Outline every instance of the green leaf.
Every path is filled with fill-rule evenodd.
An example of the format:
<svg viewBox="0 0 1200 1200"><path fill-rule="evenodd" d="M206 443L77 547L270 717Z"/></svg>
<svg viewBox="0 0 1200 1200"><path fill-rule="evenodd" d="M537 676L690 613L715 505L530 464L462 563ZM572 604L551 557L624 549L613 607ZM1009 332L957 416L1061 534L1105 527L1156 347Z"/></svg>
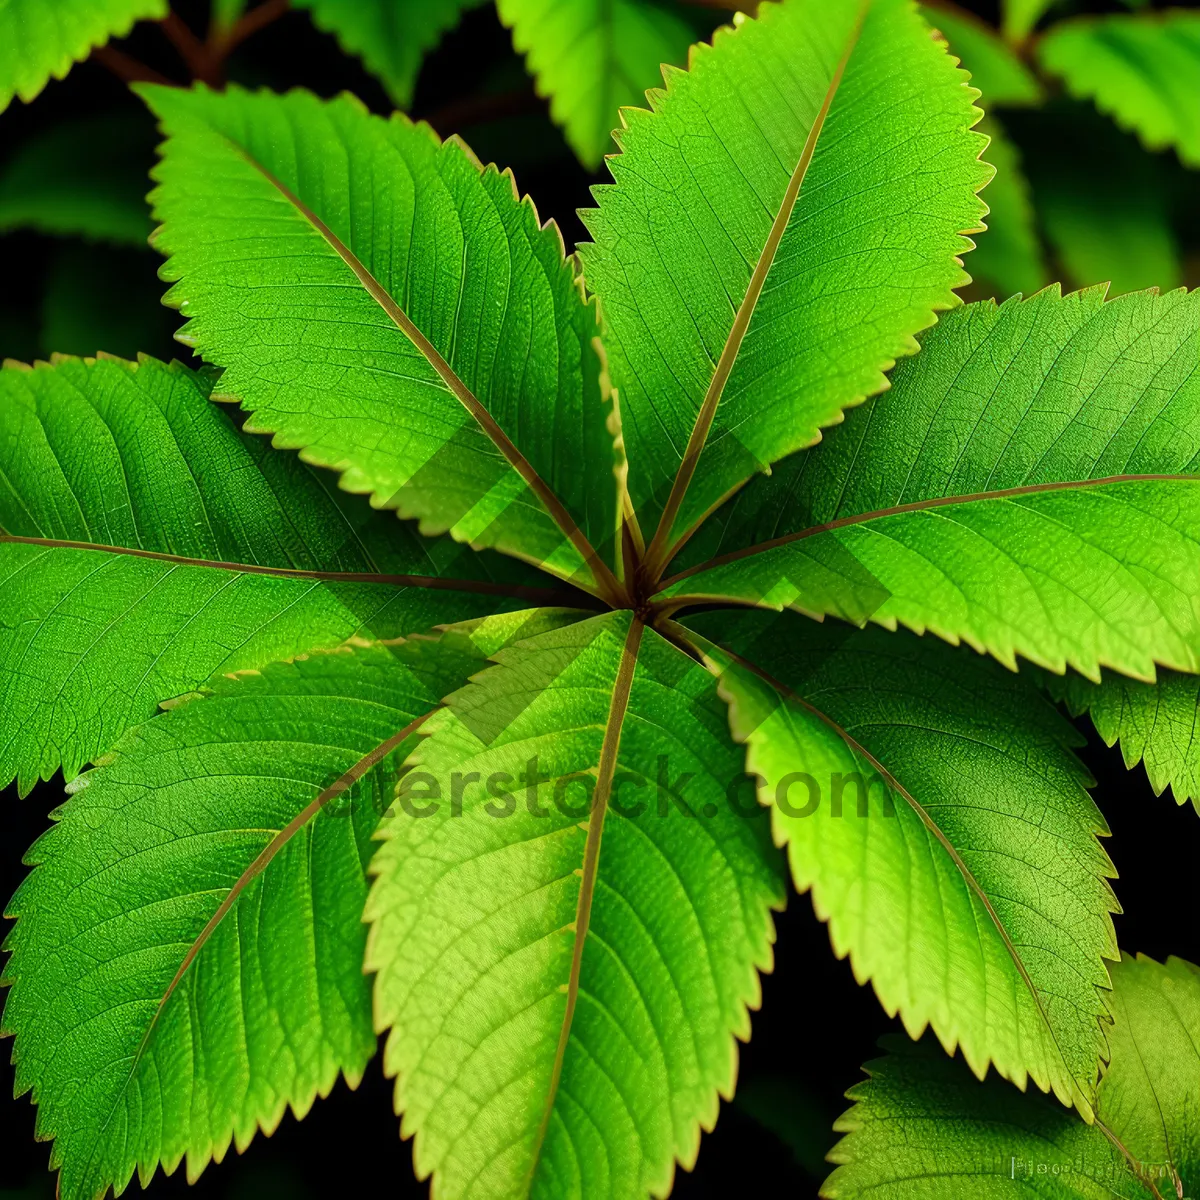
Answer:
<svg viewBox="0 0 1200 1200"><path fill-rule="evenodd" d="M464 12L480 6L484 0L293 0L294 7L311 10L313 23L323 31L335 36L344 52L362 58L365 67L380 79L392 100L399 109L409 109L423 58L459 21Z"/></svg>
<svg viewBox="0 0 1200 1200"><path fill-rule="evenodd" d="M525 57L540 94L550 98L552 118L565 129L567 141L585 166L595 171L612 145L611 135L621 107L645 104L645 90L662 82L661 65L683 66L693 33L681 16L649 0L496 0L500 18L513 32L514 47Z"/></svg>
<svg viewBox="0 0 1200 1200"><path fill-rule="evenodd" d="M368 969L375 971L377 1024L390 1029L384 1068L396 1076L403 1136L415 1135L415 1168L440 1197L637 1198L669 1192L675 1161L692 1166L702 1128L712 1128L720 1095L731 1095L737 1066L733 1037L749 1036L748 1007L758 1006L758 971L771 966L772 909L783 905L781 863L752 797L735 804L743 774L713 682L700 666L626 613L611 613L508 649L428 723L400 795L409 810L383 822L369 905Z"/></svg>
<svg viewBox="0 0 1200 1200"><path fill-rule="evenodd" d="M1021 43L1027 39L1037 24L1046 13L1060 3L1060 0L1002 0L1002 27L1005 38L1012 42Z"/></svg>
<svg viewBox="0 0 1200 1200"><path fill-rule="evenodd" d="M1112 117L1121 128L1136 132L1149 151L1173 147L1184 165L1200 169L1200 14L1184 11L1170 11L1161 13L1123 14L1075 19L1057 24L1038 45L1039 60L1047 71L1062 78L1073 97L1092 100L1100 111Z"/></svg>
<svg viewBox="0 0 1200 1200"><path fill-rule="evenodd" d="M669 579L661 595L676 604L724 599L903 626L969 644L1013 667L1018 654L1060 674L1068 664L1095 680L1102 665L1152 681L1156 665L1200 671L1200 408L1200 293L1135 293L1106 304L1102 287L1063 297L1053 288L1025 301L974 304L944 318L925 338L922 353L896 368L891 390L855 411L816 448L780 467L766 487L746 489L694 554L717 554Z"/></svg>
<svg viewBox="0 0 1200 1200"><path fill-rule="evenodd" d="M964 77L907 0L793 0L717 32L712 46L693 50L688 73L667 71L666 90L649 93L653 113L629 110L610 167L615 183L593 189L599 207L582 215L595 243L579 247L588 285L601 299L610 364L630 460L629 489L648 541L658 521L646 571L652 579L669 557L669 545L755 472L817 438L845 409L886 386L883 371L917 348L913 336L954 303L953 289L968 281L956 256L971 248L963 233L977 231L984 208L975 194L991 174L977 159L985 141L968 130L980 116Z"/></svg>
<svg viewBox="0 0 1200 1200"><path fill-rule="evenodd" d="M103 45L112 37L124 37L138 19L165 17L168 11L168 0L53 0L6 0L0 7L0 112L7 108L15 95L28 104L39 94L51 78L63 79L76 61L82 61L97 46Z"/></svg>
<svg viewBox="0 0 1200 1200"><path fill-rule="evenodd" d="M616 526L616 489L595 323L555 226L540 226L532 203L519 199L511 176L482 168L459 141L440 143L427 127L373 117L349 96L327 103L299 90L286 96L146 87L142 91L168 134L152 200L162 227L155 241L169 256L163 275L175 283L166 299L190 319L179 336L226 370L219 389L253 414L247 427L342 473L342 486L421 522L421 531L509 552L612 597L618 585L600 553L611 556Z"/></svg>
<svg viewBox="0 0 1200 1200"><path fill-rule="evenodd" d="M71 788L72 796L27 858L35 867L12 901L3 1032L15 1035L16 1094L32 1091L39 1107L38 1137L54 1139L62 1200L99 1200L111 1184L119 1194L136 1171L145 1186L160 1163L169 1174L185 1159L190 1181L234 1144L242 1151L259 1128L272 1133L289 1106L299 1117L343 1075L355 1085L375 1048L368 985L361 972L365 935L361 920L372 834L421 721L481 662L468 637L315 656L233 680L219 680L207 694L143 724Z"/></svg>
<svg viewBox="0 0 1200 1200"><path fill-rule="evenodd" d="M951 53L960 58L963 66L970 74L972 85L982 92L980 103L989 113L994 106L1021 107L1039 105L1043 99L1043 89L1037 79L1021 59L988 25L973 14L950 4L929 3L922 5L922 12L928 22L943 35L949 44ZM987 193L990 202L992 188Z"/></svg>
<svg viewBox="0 0 1200 1200"><path fill-rule="evenodd" d="M1119 744L1127 767L1143 762L1155 793L1160 795L1169 785L1179 805L1189 800L1200 810L1200 677L1160 669L1155 683L1143 683L1107 673L1098 685L1070 672L1065 676L1046 675L1042 678L1051 694L1077 716L1087 711L1108 746Z"/></svg>
<svg viewBox="0 0 1200 1200"><path fill-rule="evenodd" d="M690 635L720 678L734 737L747 746L746 770L759 779L759 798L770 807L775 840L787 846L794 884L811 895L839 958L848 955L858 982L870 981L889 1016L898 1013L913 1038L930 1025L948 1051L958 1047L981 1078L990 1064L1023 1087L1027 1078L1089 1115L1099 1063L1105 1052L1107 958L1118 957L1110 914L1118 909L1106 879L1116 874L1097 840L1108 828L1085 791L1088 775L1067 747L1079 738L1026 681L977 655L930 640L873 629L858 631L757 612L694 617L687 625L721 644ZM770 676L748 662L769 663Z"/></svg>
<svg viewBox="0 0 1200 1200"><path fill-rule="evenodd" d="M395 521L337 493L332 479L239 432L207 395L209 382L179 366L144 359L137 366L112 360L61 360L52 366L0 370L0 783L17 778L23 792L61 767L68 780L132 725L151 717L159 703L190 691L215 673L249 669L367 632L385 638L528 601L529 588L492 581L489 565L448 542L426 543Z"/></svg>
<svg viewBox="0 0 1200 1200"><path fill-rule="evenodd" d="M1112 1061L1099 1087L1096 1124L1088 1125L1039 1097L1024 1096L997 1080L981 1084L931 1046L889 1042L889 1055L866 1065L867 1079L848 1094L857 1103L835 1126L846 1135L830 1158L840 1164L820 1194L830 1200L957 1200L966 1194L1003 1200L1037 1196L1043 1200L1158 1200L1193 1195L1200 1182L1200 1136L1195 1119L1200 1103L1200 969L1176 957L1162 965L1146 957L1126 957L1113 969L1115 1025L1111 1034Z"/></svg>
<svg viewBox="0 0 1200 1200"><path fill-rule="evenodd" d="M55 235L79 235L89 239L145 248L152 227L145 199L145 175L153 160L153 131L146 118L106 115L65 120L20 144L0 170L0 232L28 228Z"/></svg>
<svg viewBox="0 0 1200 1200"><path fill-rule="evenodd" d="M997 174L983 193L989 206L986 232L976 236L976 248L970 259L970 270L977 284L982 280L995 287L1003 299L1016 293L1033 293L1050 282L1037 230L1034 209L1018 151L996 118L987 116L977 128L991 138L986 153L988 161L996 167Z"/></svg>

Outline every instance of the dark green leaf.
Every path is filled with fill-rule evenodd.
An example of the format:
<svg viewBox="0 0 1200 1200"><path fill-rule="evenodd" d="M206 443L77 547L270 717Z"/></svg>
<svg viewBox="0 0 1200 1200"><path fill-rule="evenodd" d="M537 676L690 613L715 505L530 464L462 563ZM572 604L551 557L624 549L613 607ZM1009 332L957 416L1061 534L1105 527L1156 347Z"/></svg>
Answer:
<svg viewBox="0 0 1200 1200"><path fill-rule="evenodd" d="M832 1200L956 1200L967 1195L1002 1200L1174 1200L1191 1195L1200 1183L1200 1134L1196 1122L1200 1098L1200 969L1176 957L1164 963L1126 956L1114 971L1112 1059L1098 1093L1096 1124L1088 1125L1039 1097L1025 1096L997 1080L981 1084L931 1045L913 1047L894 1041L889 1056L866 1065L870 1078L848 1094L857 1103L836 1126L847 1135L830 1157L840 1164L820 1194Z"/></svg>
<svg viewBox="0 0 1200 1200"><path fill-rule="evenodd" d="M1068 665L1097 680L1102 664L1149 681L1157 664L1194 672L1200 665L1200 393L1200 293L1136 293L1105 304L1103 288L1062 297L1052 288L1030 300L976 304L950 315L926 336L921 354L896 369L891 390L851 414L819 446L778 469L772 479L746 489L726 511L703 550L720 556L676 574L662 593L670 601L718 598L906 626L986 651L1013 667L1018 654L1059 673Z"/></svg>
<svg viewBox="0 0 1200 1200"><path fill-rule="evenodd" d="M616 486L593 307L585 303L556 228L540 225L531 202L520 200L511 176L482 168L459 141L440 143L427 127L373 117L348 96L326 103L298 90L287 95L148 88L143 92L169 135L152 200L162 226L155 243L170 256L163 275L176 283L167 297L189 320L180 336L225 370L219 390L253 413L249 426L341 473L343 487L421 521L422 532L504 550L611 596L617 588L610 568L616 525Z"/></svg>
<svg viewBox="0 0 1200 1200"><path fill-rule="evenodd" d="M0 782L18 779L23 792L61 767L68 780L127 729L151 716L160 702L190 691L215 673L247 669L366 633L386 638L522 602L523 588L493 582L487 564L449 542L424 542L396 522L337 492L332 479L240 432L207 397L209 382L174 364L64 360L32 370L7 367L0 374Z"/></svg>

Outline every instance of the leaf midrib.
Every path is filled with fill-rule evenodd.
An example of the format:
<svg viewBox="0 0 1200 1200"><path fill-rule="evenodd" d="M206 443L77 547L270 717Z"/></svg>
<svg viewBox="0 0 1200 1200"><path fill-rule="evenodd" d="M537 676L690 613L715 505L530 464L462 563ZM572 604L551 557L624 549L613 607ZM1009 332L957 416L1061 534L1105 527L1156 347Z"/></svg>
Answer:
<svg viewBox="0 0 1200 1200"><path fill-rule="evenodd" d="M114 1098L108 1115L93 1144L93 1158L143 1057L163 1011L185 976L213 934L249 886L298 833L308 826L330 802L339 797L419 729L441 706L435 706L368 752L299 812L267 845L244 870L191 945L159 1002L134 1056L120 1090Z"/></svg>
<svg viewBox="0 0 1200 1200"><path fill-rule="evenodd" d="M690 533L686 531L668 548L672 530L703 451L721 400L797 201L834 99L861 33L870 1L860 0L858 12L847 42L807 136L800 158L792 174L743 298L739 305L700 408L664 509L647 554L646 570L655 582Z"/></svg>
<svg viewBox="0 0 1200 1200"><path fill-rule="evenodd" d="M575 921L575 938L567 987L566 1002L543 1112L537 1132L523 1193L527 1198L531 1193L555 1105L579 991L583 954L589 927L604 824L616 768L621 734L630 696L644 625L640 618L634 617L625 640L616 675L598 763L597 778L589 817Z"/></svg>
<svg viewBox="0 0 1200 1200"><path fill-rule="evenodd" d="M692 576L821 534L889 517L976 502L1009 499L1022 496L1092 488L1126 483L1157 482L1200 483L1200 475L1152 474L1129 474L1082 480L1053 482L951 496L934 497L840 518L716 557L689 568L662 582L657 589L661 592Z"/></svg>
<svg viewBox="0 0 1200 1200"><path fill-rule="evenodd" d="M985 891L952 843L924 807L887 767L833 718L758 665L744 658L722 644L713 642L717 647L732 660L762 680L770 687L817 718L855 754L861 755L884 780L888 787L901 797L944 850L972 894L979 900L1034 1002L1069 1082L1074 1101L1085 1121L1091 1122L1095 1119L1094 1107L1074 1077L1044 1005L1019 952ZM671 621L672 629L693 648L715 675L719 666L692 642L686 628Z"/></svg>
<svg viewBox="0 0 1200 1200"><path fill-rule="evenodd" d="M621 587L613 573L575 522L560 499L436 348L359 259L318 215L238 143L225 136L226 145L265 179L327 243L401 332L414 344L450 392L454 395L508 462L535 494L547 513L583 559L595 579L598 594L610 602L620 603Z"/></svg>
<svg viewBox="0 0 1200 1200"><path fill-rule="evenodd" d="M443 590L526 599L534 603L578 607L585 594L563 590L481 580L448 578L410 574L390 574L329 571L278 567L219 560L212 560L108 544L15 535L0 532L0 545L9 544L98 552L146 559L178 565L198 567L238 573L323 582L345 582Z"/></svg>

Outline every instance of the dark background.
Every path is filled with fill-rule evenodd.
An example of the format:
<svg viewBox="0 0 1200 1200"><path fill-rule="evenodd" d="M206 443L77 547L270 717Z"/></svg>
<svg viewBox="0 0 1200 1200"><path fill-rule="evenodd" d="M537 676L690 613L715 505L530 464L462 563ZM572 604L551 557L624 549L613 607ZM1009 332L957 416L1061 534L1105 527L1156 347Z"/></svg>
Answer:
<svg viewBox="0 0 1200 1200"><path fill-rule="evenodd" d="M704 1139L695 1173L680 1173L674 1195L682 1200L728 1196L736 1189L812 1197L825 1171L820 1161L835 1139L831 1127L881 1034L901 1031L833 953L807 897L794 897L779 921L775 972L763 979L763 1008L754 1018L754 1040L742 1050L738 1101L723 1106L716 1132ZM99 247L24 232L0 238L0 355L29 359L55 350L90 354L99 347L131 358L140 349L164 358L189 356L170 336L179 321L162 304L154 252ZM591 177L581 169L533 92L493 10L489 6L471 14L425 63L413 110L445 135L460 130L482 160L513 166L521 189L534 197L543 218L556 218L569 246L584 235L574 210L588 204ZM400 1142L388 1084L375 1062L357 1092L340 1083L301 1125L288 1116L271 1139L259 1137L245 1155L209 1169L190 1193L196 1200L320 1196L358 1186L383 1186L391 1196L426 1196L429 1189L413 1180L408 1146ZM1141 768L1126 772L1118 751L1106 749L1083 720L1078 728L1090 738L1082 756L1100 782L1094 794L1114 833L1108 847L1120 874L1116 889L1126 912L1117 918L1118 937L1125 951L1200 960L1196 903L1187 887L1200 845L1200 822L1192 808L1152 794ZM382 88L301 13L290 13L240 47L229 67L235 81L281 89L302 85L326 95L350 89L378 113L391 109ZM0 163L26 138L73 113L126 112L144 135L146 170L152 161L153 130L139 103L103 67L89 61L28 106L16 102L0 119ZM34 1142L34 1110L27 1099L13 1100L7 1053L0 1052L0 1200L33 1200L54 1195L47 1146ZM63 796L57 779L19 800L13 788L1 795L0 893L9 897L24 874L20 859ZM1009 126L1028 158L1055 153L1062 133L1052 117L1027 112ZM158 29L138 27L123 48L181 82L185 71ZM748 1114L763 1106L785 1117L795 1133L791 1147ZM1194 215L1197 192L1169 155L1157 160ZM183 2L174 8L199 33L206 27L206 4ZM187 1192L182 1174L154 1181L151 1194L167 1197ZM697 36L705 36L727 14L696 8ZM976 0L968 6L994 22L995 3ZM1186 220L1179 227L1186 244L1197 237ZM1120 6L1096 2L1088 11L1118 10ZM143 153L136 136L126 152Z"/></svg>

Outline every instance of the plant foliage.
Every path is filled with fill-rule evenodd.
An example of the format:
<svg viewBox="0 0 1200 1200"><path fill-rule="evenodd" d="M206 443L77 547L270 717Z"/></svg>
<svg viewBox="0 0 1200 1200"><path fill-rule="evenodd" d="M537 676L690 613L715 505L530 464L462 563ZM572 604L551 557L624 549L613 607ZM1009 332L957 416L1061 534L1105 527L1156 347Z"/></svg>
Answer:
<svg viewBox="0 0 1200 1200"><path fill-rule="evenodd" d="M1136 131L1150 151L1173 147L1186 165L1200 168L1200 102L1193 86L1200 69L1200 15L1183 11L1165 13L1123 14L1064 22L1053 28L1039 45L1039 57L1048 71L1063 78L1072 94L1092 101L1122 127Z"/></svg>
<svg viewBox="0 0 1200 1200"><path fill-rule="evenodd" d="M1200 167L1200 17L1185 10L1152 11L1143 3L1126 0L1135 12L1074 17L1050 24L1033 38L1034 26L1063 7L1040 0L1010 0L998 31L943 0L926 11L970 72L989 114L988 133L1000 144L993 154L1005 182L993 199L991 229L973 263L974 271L1001 296L1036 290L1052 279L1037 253L1040 232L1069 278L1080 283L1109 279L1117 291L1175 286L1184 274L1178 221L1172 212L1163 163L1146 153L1172 148L1184 167ZM1050 121L1025 155L1010 145L1009 125L1028 130L1014 110L1043 105ZM1083 103L1069 104L1054 95L1063 89L1080 102L1093 102L1100 113L1137 137L1118 135L1115 127L1093 122ZM1032 181L1033 206L1015 199L1030 192L1025 175Z"/></svg>
<svg viewBox="0 0 1200 1200"><path fill-rule="evenodd" d="M26 790L61 771L69 790L11 903L3 1032L12 1036L18 1091L32 1094L64 1200L92 1200L185 1164L189 1178L363 1072L379 1038L417 1173L439 1197L665 1197L731 1094L790 880L828 924L834 949L915 1039L928 1027L985 1085L929 1049L899 1051L858 1093L828 1195L947 1195L938 1170L985 1187L1008 1112L1055 1147L1194 1173L1195 968L1118 960L1112 866L1073 730L1046 695L1081 713L1182 801L1198 794L1194 722L1200 644L1200 299L1183 291L1107 299L1104 287L962 306L963 260L986 215L977 94L912 0L784 0L722 29L630 111L576 256L505 173L404 115L378 118L352 97L140 84L164 137L151 200L179 335L208 365L64 357L0 370L0 781ZM581 157L598 160L608 110L684 30L666 7L498 2ZM313 13L407 96L417 56L463 5L427 10L400 57L401 11L313 0ZM1010 95L1034 102L1034 77L1008 70ZM111 219L73 214L77 232L115 232ZM246 17L231 3L215 26L229 40Z"/></svg>
<svg viewBox="0 0 1200 1200"><path fill-rule="evenodd" d="M57 0L52 5L40 0L6 0L0 8L0 113L6 108L15 96L26 102L32 101L52 78L62 79L74 64L111 38L124 36L136 21L143 18L162 18L168 10L167 0Z"/></svg>
<svg viewBox="0 0 1200 1200"><path fill-rule="evenodd" d="M846 1136L831 1156L840 1165L820 1194L832 1200L869 1194L884 1200L934 1200L962 1196L964 1175L980 1193L999 1198L1035 1195L1052 1200L1090 1200L1119 1195L1134 1200L1161 1200L1188 1195L1200 1177L1200 1143L1193 1118L1200 1103L1200 968L1175 957L1162 964L1140 957L1127 957L1113 971L1115 1013L1111 1063L1099 1088L1096 1123L1086 1126L1045 1100L1025 1098L993 1081L982 1085L931 1047L892 1043L889 1057L867 1064L868 1079L849 1094L857 1103L837 1125Z"/></svg>
<svg viewBox="0 0 1200 1200"><path fill-rule="evenodd" d="M563 127L567 140L585 166L595 170L611 145L610 134L622 107L641 103L646 89L658 83L661 63L683 65L694 31L675 3L665 0L495 0L499 17L512 31L514 48L525 57L540 94L550 99L552 117ZM427 0L414 4L398 4L391 0L297 0L297 6L310 9L317 27L336 35L344 51L361 57L369 70L378 75L398 108L409 108L424 56L458 23L464 12L480 7L486 0Z"/></svg>

